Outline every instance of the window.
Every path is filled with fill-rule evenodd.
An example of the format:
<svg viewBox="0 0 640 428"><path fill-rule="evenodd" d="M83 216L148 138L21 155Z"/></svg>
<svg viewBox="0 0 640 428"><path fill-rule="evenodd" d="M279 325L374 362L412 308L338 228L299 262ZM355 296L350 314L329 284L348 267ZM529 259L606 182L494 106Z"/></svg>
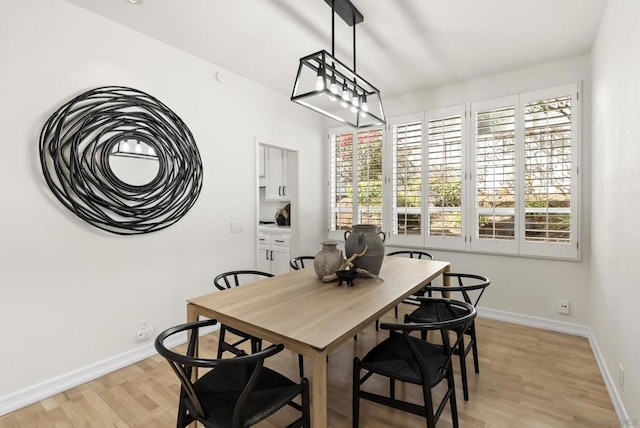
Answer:
<svg viewBox="0 0 640 428"><path fill-rule="evenodd" d="M426 244L431 247L458 249L464 249L464 236L463 205L466 192L464 180L464 126L465 110L464 106L450 108L427 112L425 117L428 128L427 148L428 176L428 216L429 226Z"/></svg>
<svg viewBox="0 0 640 428"><path fill-rule="evenodd" d="M383 130L379 128L364 130L356 132L349 128L338 128L330 131L329 137L330 154L329 199L330 215L329 224L330 232L342 231L351 229L352 224L375 224L382 230L383 211L382 196L382 166ZM342 236L334 233L334 237Z"/></svg>
<svg viewBox="0 0 640 428"><path fill-rule="evenodd" d="M348 129L335 130L330 134L331 148L331 231L351 228L352 222L376 224L388 234L388 244L393 245L576 259L578 255L578 125L578 85L576 84L398 117L390 118L385 136L382 129L356 132Z"/></svg>
<svg viewBox="0 0 640 428"><path fill-rule="evenodd" d="M423 241L423 216L422 212L423 200L423 188L422 184L423 166L422 157L423 159L422 129L423 115L419 114L395 119L391 124L391 143L392 175L391 179L392 207L391 220L392 224L389 242L414 243L419 246Z"/></svg>

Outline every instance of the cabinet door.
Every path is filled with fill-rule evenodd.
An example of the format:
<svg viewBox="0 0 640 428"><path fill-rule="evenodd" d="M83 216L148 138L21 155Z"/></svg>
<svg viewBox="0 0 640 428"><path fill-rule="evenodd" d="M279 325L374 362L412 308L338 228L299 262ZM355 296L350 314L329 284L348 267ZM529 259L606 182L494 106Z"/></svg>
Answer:
<svg viewBox="0 0 640 428"><path fill-rule="evenodd" d="M266 147L266 169L265 186L266 190L265 195L265 199L270 200L284 200L283 191L283 178L283 150L271 147Z"/></svg>
<svg viewBox="0 0 640 428"><path fill-rule="evenodd" d="M266 244L260 244L258 247L258 255L257 270L264 272L271 273L271 249L270 245Z"/></svg>
<svg viewBox="0 0 640 428"><path fill-rule="evenodd" d="M271 273L275 275L285 273L290 271L290 267L289 263L290 259L290 249L286 247L271 246L272 255L271 266Z"/></svg>

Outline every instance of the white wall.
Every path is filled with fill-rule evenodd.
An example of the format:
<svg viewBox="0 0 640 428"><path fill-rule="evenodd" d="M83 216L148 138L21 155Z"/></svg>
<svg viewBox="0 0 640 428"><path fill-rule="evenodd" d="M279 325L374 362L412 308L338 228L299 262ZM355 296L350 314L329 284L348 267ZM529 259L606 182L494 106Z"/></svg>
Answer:
<svg viewBox="0 0 640 428"><path fill-rule="evenodd" d="M443 87L430 91L384 100L385 114L390 117L498 97L583 81L582 114L582 136L580 150L583 161L582 172L581 252L583 261L564 261L439 251L431 250L437 259L452 261L452 271L473 272L490 276L492 284L483 297L480 305L486 308L564 322L586 325L588 321L589 302L588 297L588 264L584 262L589 257L589 212L584 207L589 207L589 164L590 130L588 125L590 118L590 64L588 56L582 56L523 69ZM571 315L562 315L557 313L557 303L559 298L571 300Z"/></svg>
<svg viewBox="0 0 640 428"><path fill-rule="evenodd" d="M591 222L592 248L590 276L591 280L590 295L591 305L590 324L630 419L640 423L640 314L637 305L640 300L640 269L639 258L640 228L637 223L640 210L640 71L640 4L636 1L610 0L593 49L593 145ZM624 389L618 379L618 363L624 366Z"/></svg>
<svg viewBox="0 0 640 428"><path fill-rule="evenodd" d="M3 199L0 226L0 324L3 329L2 337L0 399L17 391L139 347L134 337L140 319L149 319L158 331L185 320L185 299L212 291L213 275L229 269L255 266L256 182L256 138L299 151L300 175L300 249L316 250L322 234L322 201L324 168L316 159L322 159L323 125L318 115L290 102L287 97L224 70L224 83L216 82L215 73L221 69L61 0L25 0L17 2L0 1L0 146L0 193ZM79 220L55 199L43 179L38 158L38 135L45 120L60 105L85 90L102 85L128 85L156 96L183 119L194 135L203 160L204 185L198 202L184 218L170 228L144 236L123 237L103 232ZM230 234L230 221L243 221L246 233Z"/></svg>

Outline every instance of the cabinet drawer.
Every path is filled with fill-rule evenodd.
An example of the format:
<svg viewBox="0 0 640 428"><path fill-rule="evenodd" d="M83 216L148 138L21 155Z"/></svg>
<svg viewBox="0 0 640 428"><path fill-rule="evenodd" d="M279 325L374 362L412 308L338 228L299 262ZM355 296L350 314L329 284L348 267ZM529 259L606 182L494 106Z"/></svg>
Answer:
<svg viewBox="0 0 640 428"><path fill-rule="evenodd" d="M270 240L270 244L273 246L280 246L289 247L290 243L290 236L286 235L287 236L281 235L272 235Z"/></svg>
<svg viewBox="0 0 640 428"><path fill-rule="evenodd" d="M261 244L267 244L267 245L271 243L271 236L269 235L259 234L258 237L258 243Z"/></svg>

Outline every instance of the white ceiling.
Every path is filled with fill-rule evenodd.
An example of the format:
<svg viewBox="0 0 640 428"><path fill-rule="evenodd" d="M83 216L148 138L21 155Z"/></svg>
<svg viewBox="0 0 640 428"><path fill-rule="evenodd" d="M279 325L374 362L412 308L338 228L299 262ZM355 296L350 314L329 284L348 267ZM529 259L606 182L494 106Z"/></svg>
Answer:
<svg viewBox="0 0 640 428"><path fill-rule="evenodd" d="M587 53L591 49L607 0L351 0L364 16L364 22L357 25L357 72L380 90L385 98ZM331 53L331 8L322 0L144 0L143 5L131 5L128 0L67 0L73 3L239 74L289 96L292 88L300 57L324 49ZM349 66L353 64L352 29L336 16L336 57Z"/></svg>

